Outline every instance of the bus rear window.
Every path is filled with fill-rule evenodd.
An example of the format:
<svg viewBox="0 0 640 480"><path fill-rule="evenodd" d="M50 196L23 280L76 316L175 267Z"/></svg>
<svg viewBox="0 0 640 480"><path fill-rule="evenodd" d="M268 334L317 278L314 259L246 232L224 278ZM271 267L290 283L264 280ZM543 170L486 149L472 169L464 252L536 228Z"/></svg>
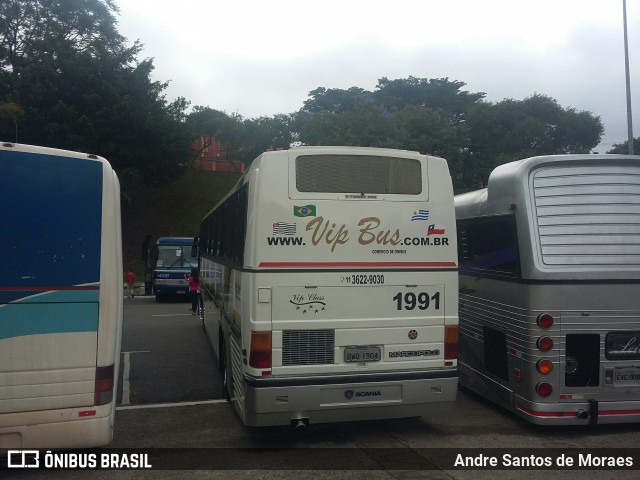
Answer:
<svg viewBox="0 0 640 480"><path fill-rule="evenodd" d="M296 158L296 187L299 192L374 194L393 194L418 195L422 193L422 184L421 161L414 159L360 155L301 155Z"/></svg>

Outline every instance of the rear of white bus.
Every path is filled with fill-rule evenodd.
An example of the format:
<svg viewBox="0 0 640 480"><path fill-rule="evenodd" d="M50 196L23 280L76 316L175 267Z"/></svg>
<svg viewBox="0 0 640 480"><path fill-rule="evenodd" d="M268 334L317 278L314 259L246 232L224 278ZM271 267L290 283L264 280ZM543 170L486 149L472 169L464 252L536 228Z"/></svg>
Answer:
<svg viewBox="0 0 640 480"><path fill-rule="evenodd" d="M242 319L243 388L235 391L237 405L248 425L300 424L419 416L451 405L457 391L457 339L458 329L456 236L451 180L445 160L409 152L375 149L314 147L264 154L257 167L259 172L249 193L249 212L245 258L246 273L235 297L243 298ZM234 378L237 384L240 368L235 364Z"/></svg>
<svg viewBox="0 0 640 480"><path fill-rule="evenodd" d="M108 163L99 157L72 152L4 143L0 148L0 207L4 224L0 242L2 271L0 277L0 448L74 448L104 446L112 440L122 319L122 269L119 188L118 179Z"/></svg>

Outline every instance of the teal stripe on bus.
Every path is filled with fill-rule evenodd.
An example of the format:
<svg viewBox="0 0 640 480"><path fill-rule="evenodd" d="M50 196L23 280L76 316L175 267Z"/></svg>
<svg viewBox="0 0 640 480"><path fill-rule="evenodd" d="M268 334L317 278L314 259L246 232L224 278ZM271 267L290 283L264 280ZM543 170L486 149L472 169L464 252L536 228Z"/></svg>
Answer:
<svg viewBox="0 0 640 480"><path fill-rule="evenodd" d="M92 293L93 295L83 295L84 301L80 302L77 295L73 297L73 302L69 303L62 302L63 295L51 295L57 299L53 302L45 300L49 295L34 296L27 301L17 302L0 306L0 340L32 335L85 332L97 332L99 315L99 305L97 301L98 292L81 292L85 293ZM59 293L73 293L71 292L55 292Z"/></svg>

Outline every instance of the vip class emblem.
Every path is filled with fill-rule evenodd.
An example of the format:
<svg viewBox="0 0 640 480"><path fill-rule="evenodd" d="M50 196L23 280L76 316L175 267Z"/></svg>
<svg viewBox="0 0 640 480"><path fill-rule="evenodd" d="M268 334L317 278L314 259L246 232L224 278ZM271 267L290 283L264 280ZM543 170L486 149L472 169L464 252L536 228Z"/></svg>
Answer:
<svg viewBox="0 0 640 480"><path fill-rule="evenodd" d="M414 340L417 338L418 334L416 330L413 329L409 331L408 336L409 339Z"/></svg>

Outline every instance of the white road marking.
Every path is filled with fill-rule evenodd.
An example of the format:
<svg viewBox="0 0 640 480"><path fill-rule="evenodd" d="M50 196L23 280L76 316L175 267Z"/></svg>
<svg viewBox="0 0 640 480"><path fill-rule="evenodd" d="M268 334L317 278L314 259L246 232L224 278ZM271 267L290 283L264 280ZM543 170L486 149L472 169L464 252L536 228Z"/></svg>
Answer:
<svg viewBox="0 0 640 480"><path fill-rule="evenodd" d="M130 351L128 352L120 352L124 355L123 362L123 386L122 405L130 405L130 353L150 353L150 351Z"/></svg>

